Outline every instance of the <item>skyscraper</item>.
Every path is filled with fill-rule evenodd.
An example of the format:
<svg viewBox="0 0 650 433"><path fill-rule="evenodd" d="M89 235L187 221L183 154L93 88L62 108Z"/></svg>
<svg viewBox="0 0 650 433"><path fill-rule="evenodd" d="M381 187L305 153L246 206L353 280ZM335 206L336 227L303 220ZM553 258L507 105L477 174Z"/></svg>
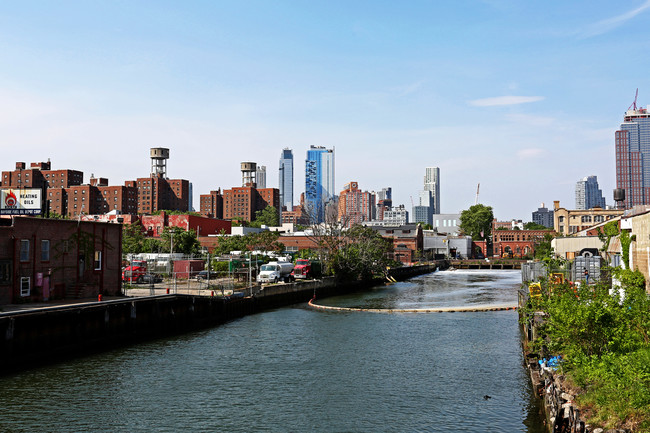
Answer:
<svg viewBox="0 0 650 433"><path fill-rule="evenodd" d="M412 218L411 222L415 223L432 224L433 220L434 209L433 198L433 193L429 190L424 190L419 192L419 204L414 206L412 210Z"/></svg>
<svg viewBox="0 0 650 433"><path fill-rule="evenodd" d="M598 185L597 176L587 176L576 183L575 194L575 210L584 210L599 207L605 209L606 205L606 202Z"/></svg>
<svg viewBox="0 0 650 433"><path fill-rule="evenodd" d="M257 188L266 188L266 166L260 166L258 165L256 169L256 182Z"/></svg>
<svg viewBox="0 0 650 433"><path fill-rule="evenodd" d="M431 191L432 197L433 209L431 214L440 214L440 169L437 167L426 167L425 171L424 182L424 190Z"/></svg>
<svg viewBox="0 0 650 433"><path fill-rule="evenodd" d="M280 207L284 206L290 213L293 209L293 154L291 149L285 147L282 151L279 163L279 180L280 202Z"/></svg>
<svg viewBox="0 0 650 433"><path fill-rule="evenodd" d="M616 160L616 187L625 190L624 208L629 208L636 205L650 204L650 114L647 108L636 108L636 100L626 112L619 130L615 132Z"/></svg>
<svg viewBox="0 0 650 433"><path fill-rule="evenodd" d="M307 157L305 163L305 205L312 221L318 223L323 222L325 213L325 208L329 200L334 197L334 178L335 174L334 163L334 149L326 149L325 147L312 145L307 152Z"/></svg>

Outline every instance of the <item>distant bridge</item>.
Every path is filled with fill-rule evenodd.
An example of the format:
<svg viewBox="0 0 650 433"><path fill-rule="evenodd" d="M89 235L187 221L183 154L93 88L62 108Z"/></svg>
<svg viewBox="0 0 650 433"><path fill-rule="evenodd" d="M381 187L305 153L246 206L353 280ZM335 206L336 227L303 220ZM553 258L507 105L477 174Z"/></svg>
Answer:
<svg viewBox="0 0 650 433"><path fill-rule="evenodd" d="M454 260L450 261L450 266L456 269L461 269L504 270L521 269L521 264L526 262L526 260L495 259L485 260L473 259L471 260Z"/></svg>

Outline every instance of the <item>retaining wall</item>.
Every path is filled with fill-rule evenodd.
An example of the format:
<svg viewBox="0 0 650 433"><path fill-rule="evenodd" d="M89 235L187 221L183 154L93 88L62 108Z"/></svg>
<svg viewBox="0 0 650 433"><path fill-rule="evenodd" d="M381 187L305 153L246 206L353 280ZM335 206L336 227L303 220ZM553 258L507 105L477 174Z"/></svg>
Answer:
<svg viewBox="0 0 650 433"><path fill-rule="evenodd" d="M321 298L368 288L382 282L375 281L351 282L339 282L333 277L291 284L272 285L254 288L254 296L228 299L204 296L180 295L166 295L124 299L35 309L9 313L0 313L0 373L46 364L85 353L105 350L146 340L163 337L217 325L242 316L270 309L308 301L314 297ZM394 279L403 279L433 271L438 265L425 265L416 267L395 269L390 271Z"/></svg>

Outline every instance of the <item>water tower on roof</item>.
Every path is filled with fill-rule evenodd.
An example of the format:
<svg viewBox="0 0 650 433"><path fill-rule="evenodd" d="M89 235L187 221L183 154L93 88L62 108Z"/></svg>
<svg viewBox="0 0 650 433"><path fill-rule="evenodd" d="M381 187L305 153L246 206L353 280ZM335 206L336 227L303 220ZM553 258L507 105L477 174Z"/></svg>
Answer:
<svg viewBox="0 0 650 433"><path fill-rule="evenodd" d="M169 158L169 148L150 148L151 168L151 177L158 177L167 178L167 161Z"/></svg>
<svg viewBox="0 0 650 433"><path fill-rule="evenodd" d="M256 188L256 174L257 166L255 162L241 162L242 182L242 187L251 187Z"/></svg>

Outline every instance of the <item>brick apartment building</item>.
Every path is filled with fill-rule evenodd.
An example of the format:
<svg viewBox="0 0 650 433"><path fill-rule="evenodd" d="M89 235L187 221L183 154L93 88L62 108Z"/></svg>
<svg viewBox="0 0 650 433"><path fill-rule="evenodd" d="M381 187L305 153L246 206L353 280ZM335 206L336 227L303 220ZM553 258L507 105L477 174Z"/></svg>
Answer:
<svg viewBox="0 0 650 433"><path fill-rule="evenodd" d="M17 162L14 171L3 171L0 180L0 188L37 188L42 189L46 207L43 213L52 212L72 218L90 214L96 215L114 211L124 214L150 214L160 210L177 210L186 211L190 210L190 181L183 179L167 179L163 173L155 173L146 178L139 178L134 181L126 181L124 185L116 186L109 186L108 179L91 176L88 184L83 184L83 172L75 170L51 170L51 162L33 162L28 169L24 162Z"/></svg>
<svg viewBox="0 0 650 433"><path fill-rule="evenodd" d="M96 298L98 294L115 295L121 293L121 245L122 225L116 224L67 220L56 220L17 216L12 218L0 218L0 304L14 303L22 301L45 301L53 299L87 297Z"/></svg>
<svg viewBox="0 0 650 433"><path fill-rule="evenodd" d="M161 210L171 210L190 211L190 181L183 179L167 179L160 173L145 178L139 178L134 181L129 181L125 182L126 187L135 187L137 191L137 213L142 214L151 214Z"/></svg>
<svg viewBox="0 0 650 433"><path fill-rule="evenodd" d="M264 209L268 206L272 206L276 209L280 209L280 202L279 189L275 188L257 188L253 186L243 186L225 190L221 194L220 190L216 191L212 191L208 194L200 196L200 211L201 215L208 216L220 219L254 221L256 212Z"/></svg>
<svg viewBox="0 0 650 433"><path fill-rule="evenodd" d="M344 187L339 196L338 209L338 221L342 222L345 227L351 227L356 224L361 224L362 222L372 220L372 216L375 205L375 196L369 192L365 192L360 190L357 182L349 182Z"/></svg>

